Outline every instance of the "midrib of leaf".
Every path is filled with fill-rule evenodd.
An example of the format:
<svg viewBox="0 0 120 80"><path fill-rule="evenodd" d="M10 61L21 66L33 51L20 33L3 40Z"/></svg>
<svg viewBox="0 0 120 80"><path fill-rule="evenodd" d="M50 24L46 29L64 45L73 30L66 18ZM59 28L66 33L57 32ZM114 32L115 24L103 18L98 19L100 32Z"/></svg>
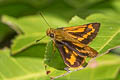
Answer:
<svg viewBox="0 0 120 80"><path fill-rule="evenodd" d="M35 77L42 77L46 74L44 73L38 72L40 73L34 73L22 76L18 77L15 77L7 79L7 78L3 80L20 80L29 79Z"/></svg>
<svg viewBox="0 0 120 80"><path fill-rule="evenodd" d="M12 58L8 55L6 53L6 56L10 59L23 70L24 72L29 73L30 73L30 72L17 62L16 59Z"/></svg>
<svg viewBox="0 0 120 80"><path fill-rule="evenodd" d="M35 42L32 42L26 45L22 48L18 50L13 52L12 54L16 55L14 54L18 53L23 50L35 44ZM15 44L14 46L16 46Z"/></svg>
<svg viewBox="0 0 120 80"><path fill-rule="evenodd" d="M114 33L108 41L102 46L101 47L98 51L99 53L108 43L109 45L109 43L120 31L119 29L118 31Z"/></svg>

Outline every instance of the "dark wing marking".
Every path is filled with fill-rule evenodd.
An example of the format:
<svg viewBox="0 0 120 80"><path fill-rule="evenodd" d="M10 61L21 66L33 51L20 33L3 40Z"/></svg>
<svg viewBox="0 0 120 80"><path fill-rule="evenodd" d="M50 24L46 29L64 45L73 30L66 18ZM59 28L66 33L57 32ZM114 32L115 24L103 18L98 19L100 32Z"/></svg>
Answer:
<svg viewBox="0 0 120 80"><path fill-rule="evenodd" d="M87 24L78 26L68 27L59 28L57 29L61 29L69 33L71 36L72 37L75 39L76 39L82 43L85 44L87 44L93 40L96 36L98 31L99 31L100 23L89 23L91 24Z"/></svg>

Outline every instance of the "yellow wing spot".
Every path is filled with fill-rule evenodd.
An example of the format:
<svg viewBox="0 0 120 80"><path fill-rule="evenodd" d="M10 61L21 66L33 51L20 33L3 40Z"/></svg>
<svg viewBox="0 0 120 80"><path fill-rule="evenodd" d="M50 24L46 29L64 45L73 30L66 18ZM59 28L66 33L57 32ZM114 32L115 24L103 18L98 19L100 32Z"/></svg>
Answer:
<svg viewBox="0 0 120 80"><path fill-rule="evenodd" d="M78 54L73 51L73 54L76 56L78 56Z"/></svg>
<svg viewBox="0 0 120 80"><path fill-rule="evenodd" d="M83 38L87 38L89 36L87 34L83 36Z"/></svg>
<svg viewBox="0 0 120 80"><path fill-rule="evenodd" d="M80 50L76 48L79 52L85 53L85 54L89 52L85 50ZM83 56L81 57L86 57L84 56Z"/></svg>
<svg viewBox="0 0 120 80"><path fill-rule="evenodd" d="M68 53L69 52L67 47L65 46L64 45L65 52Z"/></svg>
<svg viewBox="0 0 120 80"><path fill-rule="evenodd" d="M91 35L91 32L88 32L87 35Z"/></svg>
<svg viewBox="0 0 120 80"><path fill-rule="evenodd" d="M84 38L78 38L79 42L80 41L84 40Z"/></svg>
<svg viewBox="0 0 120 80"><path fill-rule="evenodd" d="M64 30L72 30L76 28L77 27L66 27L68 28L64 28Z"/></svg>
<svg viewBox="0 0 120 80"><path fill-rule="evenodd" d="M92 25L93 24L89 24L88 27L89 29L90 27L92 29L91 33L95 31L95 30Z"/></svg>
<svg viewBox="0 0 120 80"><path fill-rule="evenodd" d="M89 23L88 28L93 28L92 24L90 24Z"/></svg>
<svg viewBox="0 0 120 80"><path fill-rule="evenodd" d="M73 44L82 48L83 46L84 48L84 44L79 44L81 43L77 44L79 43L73 43Z"/></svg>
<svg viewBox="0 0 120 80"><path fill-rule="evenodd" d="M92 34L95 30L93 27L91 32Z"/></svg>
<svg viewBox="0 0 120 80"><path fill-rule="evenodd" d="M77 47L76 49L80 52L80 51Z"/></svg>
<svg viewBox="0 0 120 80"><path fill-rule="evenodd" d="M76 60L76 58L74 54L71 54L71 56L69 60L68 58L66 59L69 63L70 62L71 65L74 65L74 63Z"/></svg>

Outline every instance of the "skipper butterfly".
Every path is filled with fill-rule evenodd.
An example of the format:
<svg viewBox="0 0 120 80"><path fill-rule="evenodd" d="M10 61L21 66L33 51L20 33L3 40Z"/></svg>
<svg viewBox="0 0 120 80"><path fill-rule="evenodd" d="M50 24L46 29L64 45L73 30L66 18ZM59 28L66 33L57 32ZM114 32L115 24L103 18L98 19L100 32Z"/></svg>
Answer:
<svg viewBox="0 0 120 80"><path fill-rule="evenodd" d="M98 54L98 52L92 48L87 45L96 37L96 36L99 30L100 24L101 23L91 23L82 25L78 26L68 27L56 28L58 29L49 28L46 32L47 36L51 37L53 42L58 49L61 55L63 60L64 60L64 62L68 67L73 68L78 68L83 67L87 65L87 61L86 63L85 60L87 57L93 58L97 56Z"/></svg>

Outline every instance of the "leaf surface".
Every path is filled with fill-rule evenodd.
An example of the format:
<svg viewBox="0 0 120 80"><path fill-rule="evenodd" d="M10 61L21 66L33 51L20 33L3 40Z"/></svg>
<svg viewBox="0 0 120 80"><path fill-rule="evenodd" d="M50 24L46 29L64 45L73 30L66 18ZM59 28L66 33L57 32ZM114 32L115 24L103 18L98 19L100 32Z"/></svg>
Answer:
<svg viewBox="0 0 120 80"><path fill-rule="evenodd" d="M120 23L118 21L114 21L110 18L102 14L94 14L89 16L84 20L76 16L72 18L73 19L69 22L69 26L76 26L89 23L99 22L101 25L100 30L97 36L89 45L91 47L99 52L99 54L102 54L108 51L108 49L118 46L120 46L120 34L119 36L120 32L120 26L119 28ZM99 66L98 66L94 69L89 68L84 70L81 70L77 72L72 73L67 76L67 78L65 77L62 79L66 78L64 79L79 79L83 78L83 80L88 80L105 79L114 79L116 76L118 72L120 67L118 66L120 65L119 60L120 62L119 58L120 57L116 58L118 60L115 60L115 58L111 56L111 58L107 61L111 61L109 62L105 61L107 60L107 56L103 55L106 57L104 59L99 62L98 61ZM46 51L45 62L48 66L46 70L52 72L48 74L51 75L49 76L55 77L61 73L61 75L66 72L65 71L64 68L65 68L65 64L62 62L60 57L57 56L60 56L59 52L56 51L53 55L52 53L54 52L52 48L51 50L52 46L51 43L48 43L47 49ZM79 73L80 75L81 73L81 77L79 77L78 78L76 74L79 74L77 75L80 76ZM103 71L106 70L105 73L103 73L101 72ZM111 20L112 23L111 23L107 20ZM102 73L102 74L97 75L99 74L97 73ZM61 69L57 68L59 67L63 69ZM85 76L89 76L90 77L85 77ZM110 69L112 70L110 73ZM50 59L51 63L49 61ZM59 80L59 78L57 79ZM99 58L98 59L99 61ZM105 64L102 64L103 63ZM90 74L92 75L89 75Z"/></svg>

